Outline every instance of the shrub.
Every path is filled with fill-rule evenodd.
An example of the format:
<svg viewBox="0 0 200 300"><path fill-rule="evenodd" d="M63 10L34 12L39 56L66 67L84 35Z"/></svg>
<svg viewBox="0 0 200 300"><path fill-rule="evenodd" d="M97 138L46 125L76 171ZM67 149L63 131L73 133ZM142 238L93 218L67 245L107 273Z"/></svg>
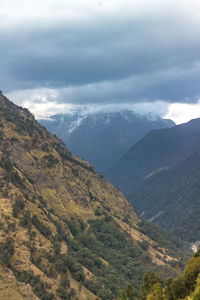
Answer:
<svg viewBox="0 0 200 300"><path fill-rule="evenodd" d="M12 213L13 217L16 217L14 218L18 217L19 213L21 213L23 210L25 205L23 200L19 198L17 199L16 199L14 203L12 205Z"/></svg>
<svg viewBox="0 0 200 300"><path fill-rule="evenodd" d="M35 215L33 215L31 219L33 225L35 225L35 226L40 232L42 234L46 237L50 237L51 233L52 235L50 228L46 226L40 221L39 220L37 216Z"/></svg>
<svg viewBox="0 0 200 300"><path fill-rule="evenodd" d="M1 242L0 245L0 259L2 263L8 266L10 265L10 261L11 257L14 255L14 240L12 238L8 237L7 237L5 241L6 242Z"/></svg>

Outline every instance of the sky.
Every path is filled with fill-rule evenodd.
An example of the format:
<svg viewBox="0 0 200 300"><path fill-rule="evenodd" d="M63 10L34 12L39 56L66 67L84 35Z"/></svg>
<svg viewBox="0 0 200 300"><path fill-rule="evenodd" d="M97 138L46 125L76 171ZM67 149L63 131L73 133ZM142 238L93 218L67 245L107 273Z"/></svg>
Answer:
<svg viewBox="0 0 200 300"><path fill-rule="evenodd" d="M200 0L105 0L1 0L0 21L0 87L10 100L31 110L37 118L46 117L53 114L66 112L83 106L91 111L93 107L100 107L104 110L109 109L117 110L123 108L129 108L143 114L150 112L166 118L171 118L178 124L200 116Z"/></svg>

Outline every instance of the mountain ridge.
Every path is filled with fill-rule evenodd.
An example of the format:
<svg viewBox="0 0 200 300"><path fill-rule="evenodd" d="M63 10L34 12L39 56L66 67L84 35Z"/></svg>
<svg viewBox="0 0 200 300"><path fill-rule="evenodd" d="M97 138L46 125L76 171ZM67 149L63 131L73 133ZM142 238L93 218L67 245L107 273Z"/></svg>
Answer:
<svg viewBox="0 0 200 300"><path fill-rule="evenodd" d="M167 168L169 168L175 165L200 147L200 137L199 133L200 123L200 119L196 119L187 123L174 126L170 128L155 130L150 131L146 136L133 146L129 150L110 171L108 175L109 180L121 189L126 196L130 196L146 178Z"/></svg>
<svg viewBox="0 0 200 300"><path fill-rule="evenodd" d="M65 114L52 116L51 117L50 121L46 120L39 120L41 124L47 128L61 139L72 152L88 161L92 163L97 171L106 175L108 171L126 151L150 130L156 128L170 127L175 124L170 120L165 120L158 118L145 117L128 110L124 110L119 112L99 112L87 114L87 112L82 113L80 112L74 114L64 115Z"/></svg>
<svg viewBox="0 0 200 300"><path fill-rule="evenodd" d="M120 294L120 290L130 281L138 291L143 272L152 269L159 270L164 277L177 273L175 265L182 266L189 252L184 249L188 246L180 241L177 245L171 240L161 242L159 237L152 237L139 230L138 226L141 221L136 214L131 205L124 197L120 191L108 182L103 176L96 173L90 164L71 154L57 137L51 134L35 120L30 112L15 105L2 95L0 95L0 200L1 204L0 221L0 267L3 273L0 277L1 295L5 300L8 294L12 295L13 299L40 299L44 300L61 299L97 299L107 300L115 298Z"/></svg>
<svg viewBox="0 0 200 300"><path fill-rule="evenodd" d="M123 191L133 205L139 215L160 226L171 233L191 243L194 243L200 240L199 231L199 218L200 214L199 207L199 185L198 181L200 176L200 119L199 118L177 126L167 129L154 130L149 133L133 147L129 151L121 160L112 173L111 170L110 180Z"/></svg>
<svg viewBox="0 0 200 300"><path fill-rule="evenodd" d="M197 150L184 160L180 162L175 166L152 176L145 183L135 191L131 197L131 201L133 202L138 213L143 213L143 217L149 219L163 228L180 237L183 239L193 243L200 240L199 229L198 229L200 225L198 220L200 215L199 204L199 184L198 182L200 174L200 149Z"/></svg>

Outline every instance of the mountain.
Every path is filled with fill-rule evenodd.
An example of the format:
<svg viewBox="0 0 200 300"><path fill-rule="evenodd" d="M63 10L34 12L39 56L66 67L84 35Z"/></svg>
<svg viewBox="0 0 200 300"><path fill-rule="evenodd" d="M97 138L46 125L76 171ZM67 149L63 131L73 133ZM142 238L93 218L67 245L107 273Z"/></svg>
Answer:
<svg viewBox="0 0 200 300"><path fill-rule="evenodd" d="M195 119L185 124L179 125L168 129L153 131L148 134L127 153L113 170L109 178L127 194L129 194L129 199L139 215L160 226L171 233L183 239L193 243L200 240L200 205L199 197L200 191L199 181L200 177L200 119Z"/></svg>
<svg viewBox="0 0 200 300"><path fill-rule="evenodd" d="M158 117L156 118L144 117L127 110L124 110L120 112L104 112L89 114L87 114L81 110L73 114L59 115L51 116L51 120L39 120L39 122L49 130L60 138L73 153L92 163L97 171L105 175L108 170L118 161L120 157L126 153L130 147L143 137L149 130L174 126L174 124L171 120L165 120Z"/></svg>
<svg viewBox="0 0 200 300"><path fill-rule="evenodd" d="M125 195L129 196L141 185L149 178L156 173L160 174L164 170L168 169L177 164L199 149L200 145L200 119L196 119L187 123L169 128L157 130L153 130L132 147L130 149L118 162L110 171L108 177L110 181L121 189Z"/></svg>
<svg viewBox="0 0 200 300"><path fill-rule="evenodd" d="M142 214L143 216L179 237L190 242L195 242L200 241L200 197L199 199L200 191L200 149L184 160L167 170L161 172L152 176L132 195L131 200L135 207L138 213Z"/></svg>
<svg viewBox="0 0 200 300"><path fill-rule="evenodd" d="M120 294L120 290L128 283L133 284L137 292L144 273L151 270L157 271L164 277L177 274L177 269L181 267L189 253L186 249L189 245L173 238L151 225L142 222L138 217L130 204L119 190L109 183L103 176L96 173L90 164L71 154L57 137L51 134L35 120L30 112L15 105L0 93L0 201L1 205L0 218L0 298L5 300L40 299L45 300L58 299L98 299L107 300L115 298Z"/></svg>

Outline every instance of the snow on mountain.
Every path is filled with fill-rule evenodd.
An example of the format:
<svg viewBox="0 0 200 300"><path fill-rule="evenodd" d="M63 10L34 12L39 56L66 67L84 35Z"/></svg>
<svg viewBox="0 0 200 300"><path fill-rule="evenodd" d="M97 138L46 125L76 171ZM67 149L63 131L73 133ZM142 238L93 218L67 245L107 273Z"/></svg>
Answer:
<svg viewBox="0 0 200 300"><path fill-rule="evenodd" d="M76 111L72 114L62 114L51 116L51 120L39 120L42 125L62 139L69 149L75 154L94 164L96 170L104 174L116 163L119 158L127 152L129 148L135 144L140 139L150 130L155 129L169 127L173 126L175 124L170 120L164 120L159 117L149 115L145 116L140 115L129 110L124 110L116 112L107 112L97 111L93 113L88 113L86 109Z"/></svg>

